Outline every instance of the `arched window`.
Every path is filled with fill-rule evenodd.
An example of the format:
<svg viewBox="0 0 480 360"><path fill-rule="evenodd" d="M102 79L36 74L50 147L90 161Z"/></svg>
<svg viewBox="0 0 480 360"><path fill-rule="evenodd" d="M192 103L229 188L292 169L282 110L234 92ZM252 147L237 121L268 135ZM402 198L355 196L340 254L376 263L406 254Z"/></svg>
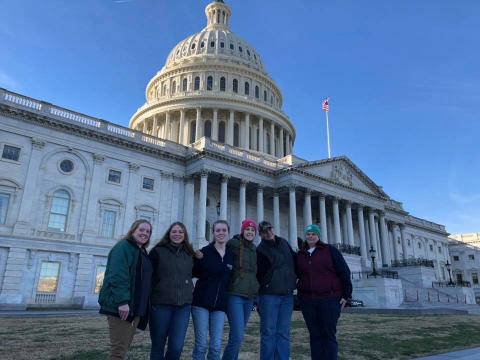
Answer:
<svg viewBox="0 0 480 360"><path fill-rule="evenodd" d="M192 121L190 124L190 137L189 142L191 143L195 142L196 125L196 121Z"/></svg>
<svg viewBox="0 0 480 360"><path fill-rule="evenodd" d="M260 151L260 132L258 127L256 130L256 140L257 138L256 145L257 149L255 150Z"/></svg>
<svg viewBox="0 0 480 360"><path fill-rule="evenodd" d="M267 102L267 92L268 91L264 90L264 101Z"/></svg>
<svg viewBox="0 0 480 360"><path fill-rule="evenodd" d="M233 145L237 147L239 146L239 144L240 132L238 123L235 123L234 126L234 134Z"/></svg>
<svg viewBox="0 0 480 360"><path fill-rule="evenodd" d="M182 91L184 92L188 91L187 90L188 81L187 78L184 78L183 80L182 87Z"/></svg>
<svg viewBox="0 0 480 360"><path fill-rule="evenodd" d="M238 81L239 80L235 79L233 81L232 89L234 93L238 93Z"/></svg>
<svg viewBox="0 0 480 360"><path fill-rule="evenodd" d="M70 196L68 192L64 190L58 190L54 192L52 199L49 218L48 225L48 229L64 232L66 231L66 226L69 212L70 200Z"/></svg>
<svg viewBox="0 0 480 360"><path fill-rule="evenodd" d="M248 148L249 150L252 146L252 128L253 127L249 126L249 146Z"/></svg>
<svg viewBox="0 0 480 360"><path fill-rule="evenodd" d="M210 138L211 138L211 133L212 129L211 122L210 120L206 120L204 124L204 136Z"/></svg>
<svg viewBox="0 0 480 360"><path fill-rule="evenodd" d="M172 84L172 89L171 93L174 94L175 94L176 90L176 81L173 81Z"/></svg>
<svg viewBox="0 0 480 360"><path fill-rule="evenodd" d="M163 96L167 95L166 94L166 84L163 84L161 94Z"/></svg>
<svg viewBox="0 0 480 360"><path fill-rule="evenodd" d="M245 86L244 91L245 95L249 95L249 83L247 82L245 82Z"/></svg>
<svg viewBox="0 0 480 360"><path fill-rule="evenodd" d="M218 141L221 143L225 143L225 123L224 121L220 121L219 123L218 132Z"/></svg>
<svg viewBox="0 0 480 360"><path fill-rule="evenodd" d="M226 81L225 77L221 77L220 80L220 91L225 91L226 89Z"/></svg>
<svg viewBox="0 0 480 360"><path fill-rule="evenodd" d="M194 83L194 90L199 90L200 86L200 78L198 75L196 78L195 76Z"/></svg>
<svg viewBox="0 0 480 360"><path fill-rule="evenodd" d="M265 152L269 153L270 149L270 134L268 133L266 133L266 150Z"/></svg>
<svg viewBox="0 0 480 360"><path fill-rule="evenodd" d="M207 79L207 90L211 91L213 87L213 78L212 76L208 76Z"/></svg>
<svg viewBox="0 0 480 360"><path fill-rule="evenodd" d="M259 96L259 87L257 86L255 86L255 96L258 100Z"/></svg>

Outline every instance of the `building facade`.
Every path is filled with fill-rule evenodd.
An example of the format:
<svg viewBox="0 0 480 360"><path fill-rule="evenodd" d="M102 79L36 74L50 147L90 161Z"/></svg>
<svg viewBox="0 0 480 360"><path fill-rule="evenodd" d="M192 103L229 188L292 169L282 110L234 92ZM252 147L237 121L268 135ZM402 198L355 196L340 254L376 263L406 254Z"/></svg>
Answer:
<svg viewBox="0 0 480 360"><path fill-rule="evenodd" d="M323 241L333 244L343 252L353 272L370 271L372 267L371 250L375 251L376 267L391 269L415 259L429 259L434 265L434 279L447 280L445 264L449 258L447 233L444 226L411 215L345 156L309 162L293 155L296 133L292 122L282 110L283 99L280 90L266 72L259 54L246 42L231 32L228 26L231 10L223 1L215 1L206 6L207 26L201 31L180 42L171 52L164 66L146 86L146 102L132 117L128 128L0 88L0 307L56 306L96 307L97 296L103 277L108 251L136 218L150 219L154 227L153 238L158 240L172 221L183 220L196 249L210 241L211 225L218 218L228 220L234 233L243 218L271 221L277 234L286 238L295 249L306 224L315 223L321 225Z"/></svg>
<svg viewBox="0 0 480 360"><path fill-rule="evenodd" d="M466 234L459 234L451 235L449 240L449 250L451 258L451 271L450 275L453 282L458 283L465 283L473 288L476 297L476 301L480 304L480 285L479 281L480 271L480 233L468 233Z"/></svg>

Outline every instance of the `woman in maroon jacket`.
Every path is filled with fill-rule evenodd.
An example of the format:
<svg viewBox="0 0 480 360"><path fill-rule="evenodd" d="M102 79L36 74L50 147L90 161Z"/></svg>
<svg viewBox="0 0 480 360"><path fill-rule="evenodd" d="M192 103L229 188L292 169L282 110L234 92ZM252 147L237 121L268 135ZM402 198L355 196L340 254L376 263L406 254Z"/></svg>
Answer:
<svg viewBox="0 0 480 360"><path fill-rule="evenodd" d="M336 360L338 356L338 345L336 339L336 327L341 311L352 294L352 284L350 278L350 271L341 253L333 246L323 243L320 239L320 228L316 225L308 225L305 230L306 239L296 258L296 268L298 280L297 286L299 303L310 334L311 360Z"/></svg>

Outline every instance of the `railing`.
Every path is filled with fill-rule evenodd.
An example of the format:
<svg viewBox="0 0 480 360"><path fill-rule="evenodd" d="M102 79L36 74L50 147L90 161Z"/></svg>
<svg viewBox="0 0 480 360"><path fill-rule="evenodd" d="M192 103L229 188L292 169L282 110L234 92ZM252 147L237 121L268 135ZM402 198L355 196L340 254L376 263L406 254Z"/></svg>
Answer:
<svg viewBox="0 0 480 360"><path fill-rule="evenodd" d="M35 303L38 304L52 304L56 302L56 293L49 293L37 292L35 296Z"/></svg>
<svg viewBox="0 0 480 360"><path fill-rule="evenodd" d="M433 303L467 303L467 295L458 297L458 293L454 296L448 294L442 293L434 289L431 290L427 289L418 289L404 288L404 302L414 302L423 301Z"/></svg>
<svg viewBox="0 0 480 360"><path fill-rule="evenodd" d="M397 279L399 278L398 273L399 272L384 270L375 271L375 272L371 271L357 272L352 272L351 275L352 280L356 280L374 278L382 278Z"/></svg>
<svg viewBox="0 0 480 360"><path fill-rule="evenodd" d="M453 282L448 282L444 281L446 282L432 282L432 286L433 288L438 287L438 288L451 287L466 287L470 288L471 287L471 283L467 281Z"/></svg>
<svg viewBox="0 0 480 360"><path fill-rule="evenodd" d="M445 231L445 226L431 222L432 221L429 221L409 215L406 220L412 224L418 225L424 227L429 227L437 230L444 231Z"/></svg>
<svg viewBox="0 0 480 360"><path fill-rule="evenodd" d="M417 266L421 266L434 268L434 261L421 258L416 259L396 260L392 261L392 267L402 267Z"/></svg>
<svg viewBox="0 0 480 360"><path fill-rule="evenodd" d="M12 103L40 111L42 108L42 103L27 97L12 93L6 92L5 91L4 100L5 100Z"/></svg>
<svg viewBox="0 0 480 360"><path fill-rule="evenodd" d="M360 247L346 244L334 244L334 245L337 249L343 253L357 255L361 255L360 251Z"/></svg>

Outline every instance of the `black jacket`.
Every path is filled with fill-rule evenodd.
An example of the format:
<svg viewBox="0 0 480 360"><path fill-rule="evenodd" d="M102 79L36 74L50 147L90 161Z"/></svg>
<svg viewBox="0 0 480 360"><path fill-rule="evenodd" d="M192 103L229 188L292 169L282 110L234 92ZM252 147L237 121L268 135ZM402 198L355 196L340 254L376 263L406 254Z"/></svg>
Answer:
<svg viewBox="0 0 480 360"><path fill-rule="evenodd" d="M227 289L230 279L233 267L233 254L230 250L226 249L224 256L222 259L213 243L202 248L203 258L194 260L193 276L198 278L194 289L192 306L205 308L211 311L226 311L227 299Z"/></svg>
<svg viewBox="0 0 480 360"><path fill-rule="evenodd" d="M153 268L153 276L151 296L151 303L154 305L158 304L169 305L178 305L191 304L193 287L192 279L193 257L187 253L183 246L177 247L170 244L157 246L151 250L149 256L151 260Z"/></svg>
<svg viewBox="0 0 480 360"><path fill-rule="evenodd" d="M294 291L296 286L295 261L295 254L286 240L275 235L275 239L270 241L266 240L262 240L260 244L257 248L257 278L260 284L259 295L285 295L290 294Z"/></svg>

